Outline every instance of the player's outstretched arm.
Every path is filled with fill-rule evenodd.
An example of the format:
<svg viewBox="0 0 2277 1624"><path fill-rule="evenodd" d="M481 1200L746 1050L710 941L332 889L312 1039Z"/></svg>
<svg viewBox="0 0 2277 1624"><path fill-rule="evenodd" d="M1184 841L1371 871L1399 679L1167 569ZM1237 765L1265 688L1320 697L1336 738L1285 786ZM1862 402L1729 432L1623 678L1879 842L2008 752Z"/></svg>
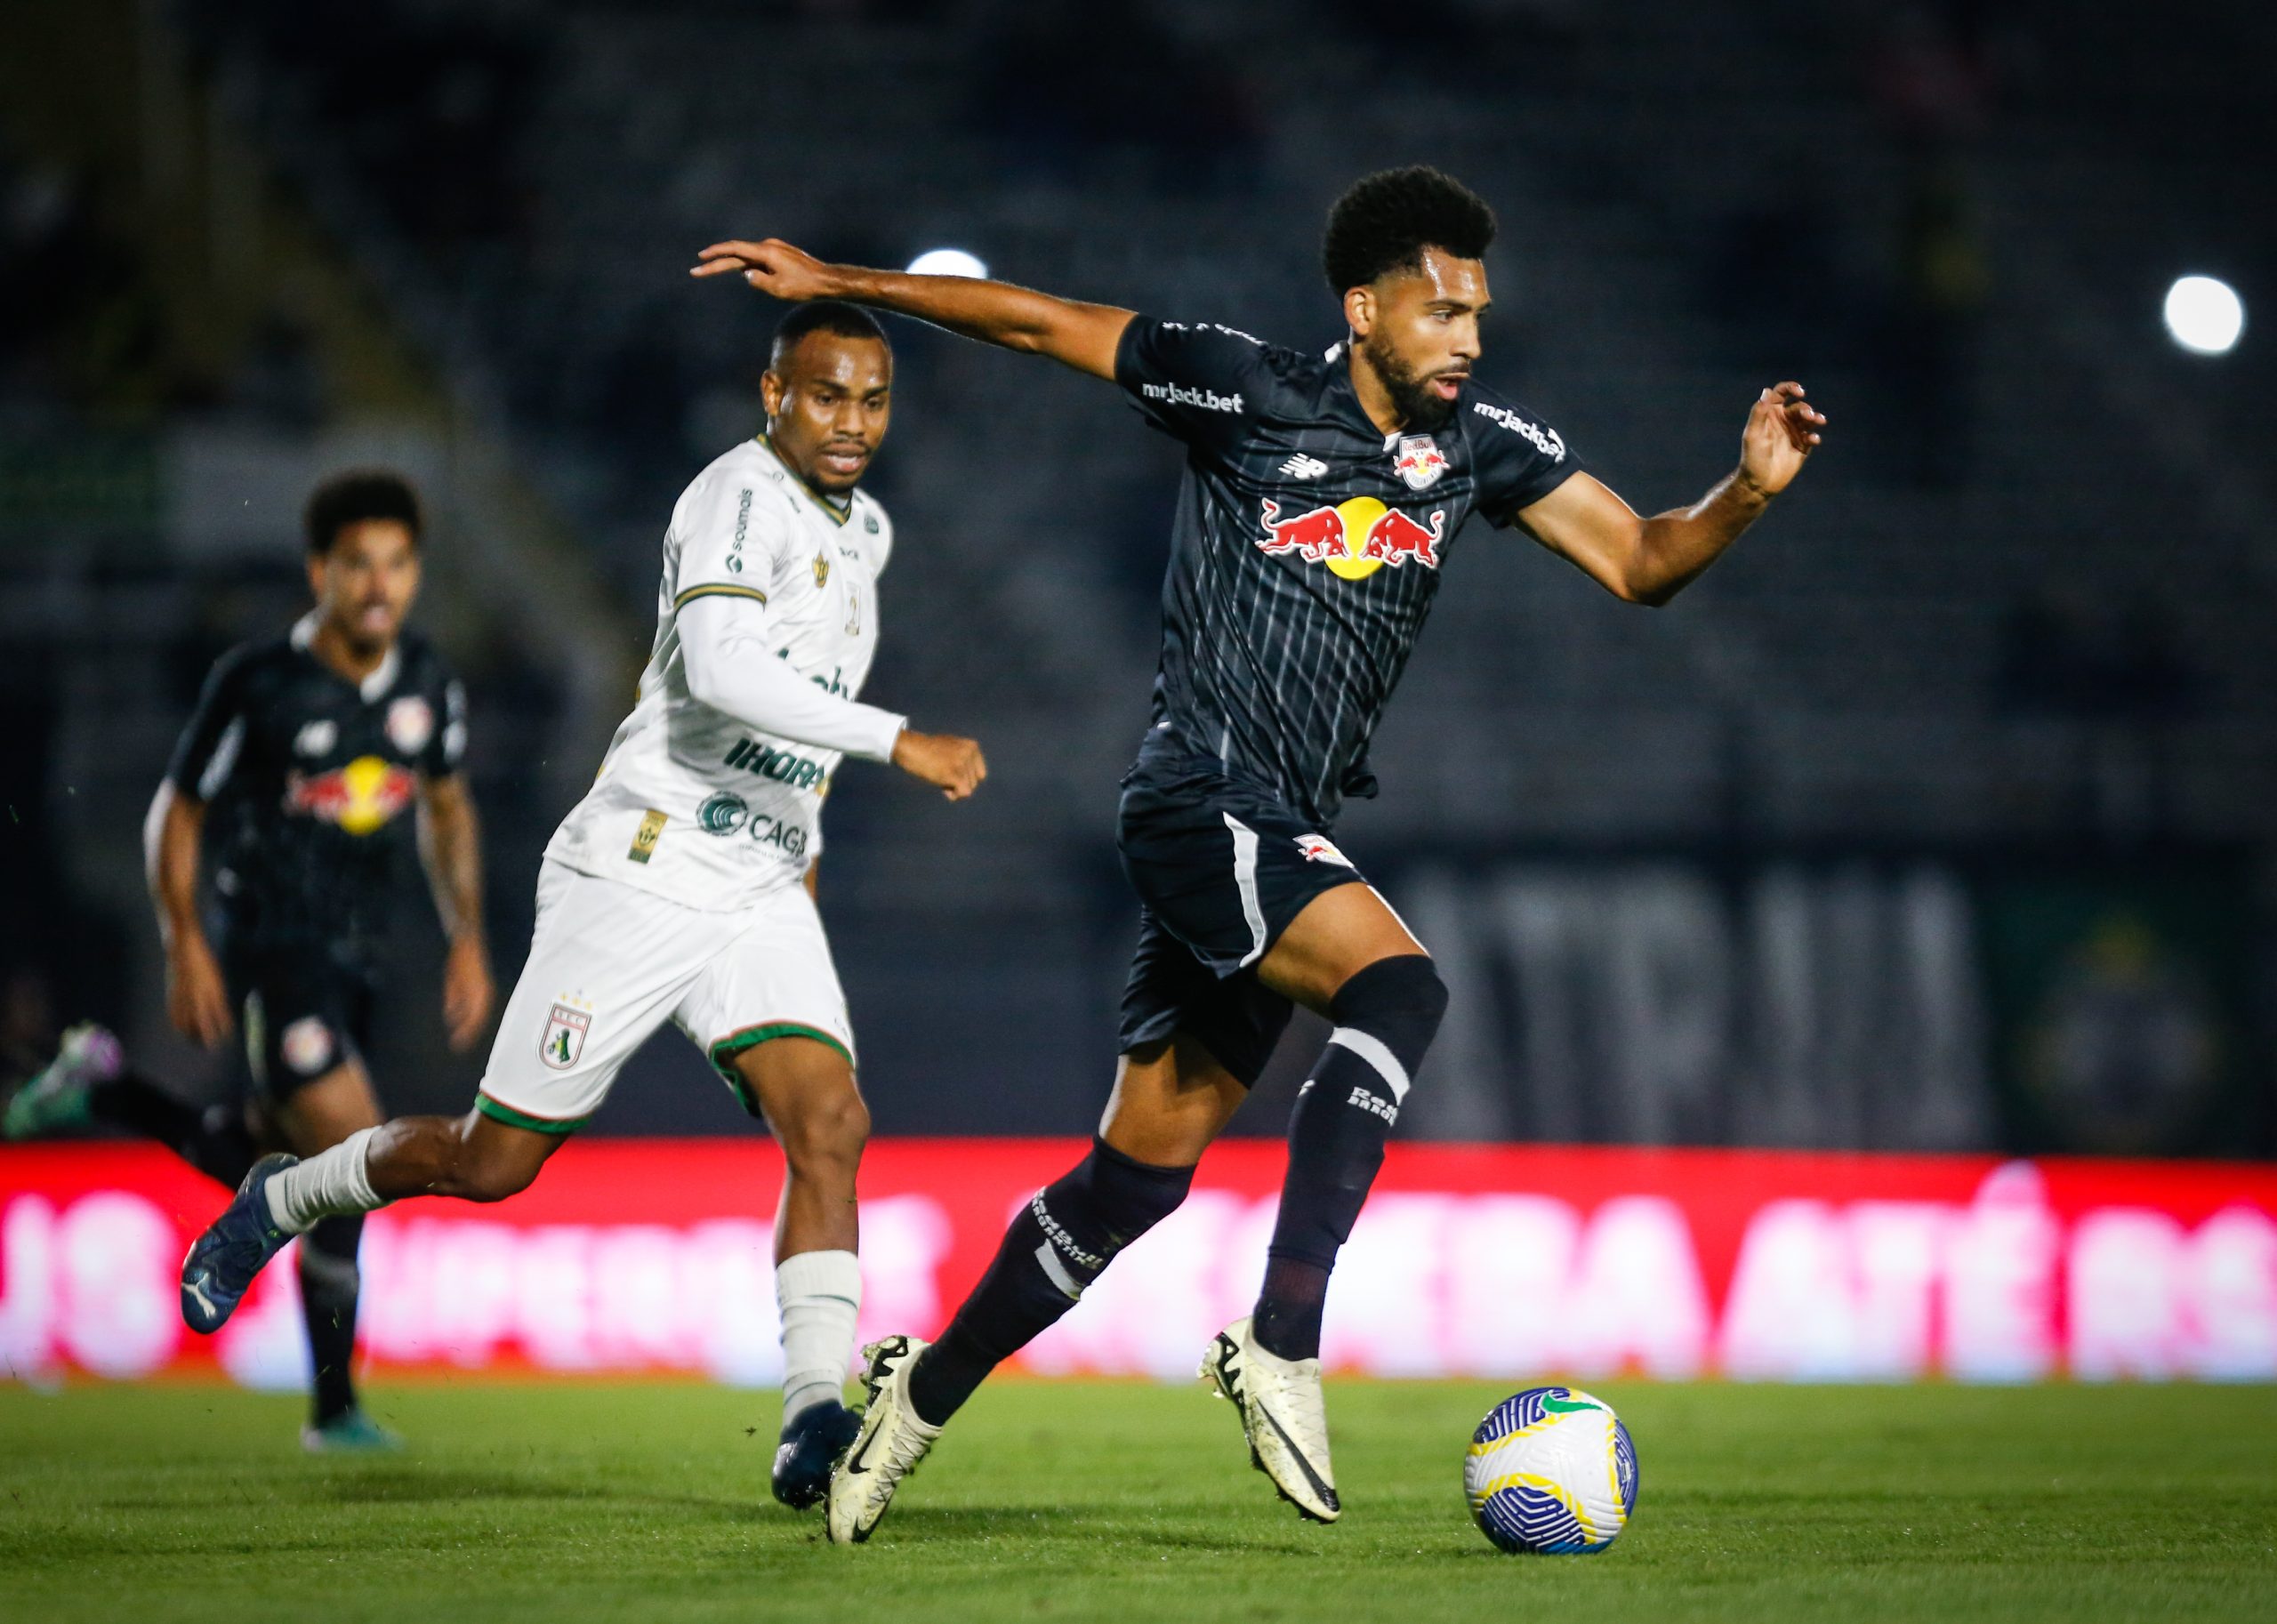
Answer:
<svg viewBox="0 0 2277 1624"><path fill-rule="evenodd" d="M789 740L894 766L939 789L953 801L969 797L986 775L978 744L967 738L921 733L908 727L905 717L828 692L802 677L768 649L762 611L747 599L715 593L693 598L680 609L678 625L685 674L690 697L754 728Z"/></svg>
<svg viewBox="0 0 2277 1624"><path fill-rule="evenodd" d="M197 912L197 883L206 802L179 791L170 778L161 783L144 824L146 876L165 953L168 1014L173 1025L205 1048L213 1049L231 1034L234 1024L226 983Z"/></svg>
<svg viewBox="0 0 2277 1624"><path fill-rule="evenodd" d="M1066 300L1006 283L953 276L916 275L826 263L777 238L757 242L730 239L703 248L690 274L697 278L738 272L751 286L791 302L833 297L911 316L977 340L1051 358L1079 371L1113 381L1118 342L1134 312L1115 307Z"/></svg>
<svg viewBox="0 0 2277 1624"><path fill-rule="evenodd" d="M1645 518L1638 515L1616 494L1588 474L1576 475L1519 512L1517 519L1539 539L1624 600L1652 606L1663 605L1709 567L1798 476L1811 452L1819 445L1828 419L1807 403L1802 385L1789 381L1762 391L1747 421L1740 464L1691 506Z"/></svg>
<svg viewBox="0 0 2277 1624"><path fill-rule="evenodd" d="M471 792L462 774L455 773L425 780L417 816L420 854L449 945L444 972L444 1010L448 1042L458 1052L471 1048L487 1025L495 995L482 921L482 889L479 828Z"/></svg>

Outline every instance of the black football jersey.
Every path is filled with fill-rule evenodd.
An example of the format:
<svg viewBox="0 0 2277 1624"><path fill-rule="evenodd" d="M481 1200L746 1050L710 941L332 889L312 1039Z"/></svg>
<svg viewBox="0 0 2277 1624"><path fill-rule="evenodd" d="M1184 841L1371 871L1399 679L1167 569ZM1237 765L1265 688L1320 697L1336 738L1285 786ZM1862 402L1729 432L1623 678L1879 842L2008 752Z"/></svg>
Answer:
<svg viewBox="0 0 2277 1624"><path fill-rule="evenodd" d="M306 947L340 956L361 952L380 931L414 836L421 782L456 772L467 741L463 690L424 638L406 630L387 658L359 687L318 660L309 647L316 624L311 615L285 635L241 644L216 662L173 757L167 776L178 792L208 802L207 849L214 855L221 927L233 948L259 952Z"/></svg>
<svg viewBox="0 0 2277 1624"><path fill-rule="evenodd" d="M1229 774L1259 784L1320 827L1330 826L1346 796L1373 794L1367 745L1433 604L1455 535L1474 511L1500 527L1580 470L1564 438L1529 411L1471 382L1442 427L1384 436L1358 403L1342 344L1317 356L1266 343L1231 328L1139 318L1129 323L1117 352L1116 380L1149 423L1181 439L1187 448L1163 599L1163 635L1146 756L1170 752L1215 758Z"/></svg>

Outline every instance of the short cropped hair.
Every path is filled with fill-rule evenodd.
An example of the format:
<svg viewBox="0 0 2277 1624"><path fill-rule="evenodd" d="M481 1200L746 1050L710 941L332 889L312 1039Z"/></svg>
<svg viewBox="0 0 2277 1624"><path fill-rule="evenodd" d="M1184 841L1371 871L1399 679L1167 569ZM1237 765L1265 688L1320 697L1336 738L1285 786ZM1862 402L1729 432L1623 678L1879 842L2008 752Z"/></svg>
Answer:
<svg viewBox="0 0 2277 1624"><path fill-rule="evenodd" d="M406 527L415 547L422 540L422 519L420 501L414 486L402 475L385 469L357 469L333 475L319 484L309 497L302 519L308 552L319 556L329 553L343 528L362 521L395 521Z"/></svg>
<svg viewBox="0 0 2277 1624"><path fill-rule="evenodd" d="M1332 292L1340 296L1353 287L1369 285L1390 271L1420 269L1425 249L1435 247L1461 259L1482 259L1497 229L1492 208L1460 182L1431 166L1415 165L1374 173L1358 180L1340 197L1330 211L1323 246L1323 268Z"/></svg>
<svg viewBox="0 0 2277 1624"><path fill-rule="evenodd" d="M793 306L775 329L770 350L769 366L779 366L784 356L809 334L820 331L849 338L873 340L891 350L884 328L866 309L838 300L818 300Z"/></svg>

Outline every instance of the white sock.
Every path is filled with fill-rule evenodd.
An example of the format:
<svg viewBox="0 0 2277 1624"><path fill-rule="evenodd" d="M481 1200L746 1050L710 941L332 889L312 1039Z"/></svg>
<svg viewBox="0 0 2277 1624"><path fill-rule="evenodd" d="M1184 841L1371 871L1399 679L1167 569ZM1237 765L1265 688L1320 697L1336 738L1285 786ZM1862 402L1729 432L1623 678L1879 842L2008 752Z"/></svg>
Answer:
<svg viewBox="0 0 2277 1624"><path fill-rule="evenodd" d="M783 1386L784 1424L820 1402L842 1402L843 1386L851 1359L860 1295L860 1274L855 1252L826 1250L793 1255L777 1265L776 1280L785 1367Z"/></svg>
<svg viewBox="0 0 2277 1624"><path fill-rule="evenodd" d="M324 1218L368 1212L388 1204L374 1193L366 1173L366 1157L376 1127L356 1131L340 1143L269 1178L263 1191L273 1223L288 1234L300 1234Z"/></svg>

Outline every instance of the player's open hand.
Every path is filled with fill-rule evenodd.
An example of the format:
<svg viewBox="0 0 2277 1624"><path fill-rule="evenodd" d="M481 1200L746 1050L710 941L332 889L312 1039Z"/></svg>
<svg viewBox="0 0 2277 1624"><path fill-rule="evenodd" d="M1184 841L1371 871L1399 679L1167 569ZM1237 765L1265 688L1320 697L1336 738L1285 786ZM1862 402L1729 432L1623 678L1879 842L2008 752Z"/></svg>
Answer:
<svg viewBox="0 0 2277 1624"><path fill-rule="evenodd" d="M1828 419L1807 402L1802 384L1787 381L1763 390L1753 407L1743 435L1741 473L1766 495L1783 490L1797 476L1812 451L1819 445Z"/></svg>
<svg viewBox="0 0 2277 1624"><path fill-rule="evenodd" d="M495 999L495 985L484 943L473 937L462 936L451 942L444 969L443 1009L449 1047L455 1052L465 1052L478 1041L487 1025Z"/></svg>
<svg viewBox="0 0 2277 1624"><path fill-rule="evenodd" d="M690 276L699 278L738 271L752 287L787 301L801 301L830 296L837 290L832 267L785 242L771 238L757 243L737 239L715 243L701 250Z"/></svg>
<svg viewBox="0 0 2277 1624"><path fill-rule="evenodd" d="M926 734L905 728L894 747L891 763L907 773L942 790L946 800L956 801L971 796L986 776L986 764L978 743L961 736Z"/></svg>
<svg viewBox="0 0 2277 1624"><path fill-rule="evenodd" d="M177 938L167 952L166 985L168 1016L175 1029L208 1050L219 1047L234 1031L231 1003L221 969L209 945L202 937Z"/></svg>

